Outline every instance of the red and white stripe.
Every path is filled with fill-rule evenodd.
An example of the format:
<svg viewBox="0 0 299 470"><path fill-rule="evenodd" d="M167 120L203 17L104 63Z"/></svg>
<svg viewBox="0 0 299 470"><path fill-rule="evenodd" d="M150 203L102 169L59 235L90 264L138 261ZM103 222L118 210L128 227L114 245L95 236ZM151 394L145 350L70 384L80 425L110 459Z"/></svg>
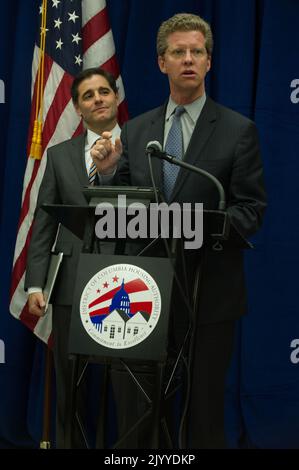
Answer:
<svg viewBox="0 0 299 470"><path fill-rule="evenodd" d="M24 281L28 248L31 236L33 218L39 189L46 165L46 152L49 147L72 137L76 135L82 131L82 125L73 107L70 97L70 88L73 78L68 74L48 56L45 56L45 76L42 147L42 157L40 161L28 158L23 184L22 205L17 235L13 265L11 292L10 311L12 315L19 319L41 339L49 344L51 343L51 332L52 318L50 309L45 317L41 318L34 317L28 313L27 302L27 295L24 290ZM115 50L112 32L110 28L105 0L82 0L82 15L83 65L84 69L95 66L100 66L111 72L117 79L120 99L119 112L119 121L121 125L128 117L124 90L115 55ZM31 119L29 130L27 155L29 155L36 105L36 89L39 49L35 47L32 66L32 96Z"/></svg>

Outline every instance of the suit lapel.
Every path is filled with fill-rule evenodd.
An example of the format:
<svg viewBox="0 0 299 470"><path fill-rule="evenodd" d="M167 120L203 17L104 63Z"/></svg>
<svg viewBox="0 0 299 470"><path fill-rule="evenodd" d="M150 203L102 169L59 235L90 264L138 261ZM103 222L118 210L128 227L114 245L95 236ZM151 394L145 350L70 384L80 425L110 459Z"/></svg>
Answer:
<svg viewBox="0 0 299 470"><path fill-rule="evenodd" d="M203 109L196 124L191 138L185 155L184 160L188 163L195 165L200 160L202 151L204 147L210 138L215 128L217 120L217 112L215 104L208 96ZM183 185L190 171L181 169L178 175L171 200L173 200L179 192Z"/></svg>
<svg viewBox="0 0 299 470"><path fill-rule="evenodd" d="M71 152L69 156L71 163L74 167L81 185L84 186L88 185L88 177L86 169L85 158L84 151L85 153L85 139L86 133L85 133L72 140Z"/></svg>

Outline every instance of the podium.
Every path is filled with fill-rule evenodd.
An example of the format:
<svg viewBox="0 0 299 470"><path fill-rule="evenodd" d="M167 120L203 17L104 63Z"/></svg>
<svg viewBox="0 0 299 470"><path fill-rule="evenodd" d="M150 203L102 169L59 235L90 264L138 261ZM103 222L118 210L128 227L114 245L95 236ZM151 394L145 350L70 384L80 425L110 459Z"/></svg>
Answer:
<svg viewBox="0 0 299 470"><path fill-rule="evenodd" d="M105 432L109 369L119 362L143 395L148 405L147 409L113 446L117 448L146 420L149 424L149 448L169 447L174 447L165 416L165 404L184 384L180 361L192 361L192 334L195 328L200 284L204 275L200 261L205 247L220 251L226 246L233 246L241 249L251 247L231 223L225 211L203 211L203 231L204 245L193 255L199 260L191 283L186 278L187 269L183 244L183 239L163 239L159 236L152 240L132 240L126 235L120 238L116 235L105 242L96 240L95 227L101 216L96 214L96 207L102 203L115 209L119 193L126 196L128 204L141 202L148 209L151 202L155 202L155 196L151 188L104 187L91 187L83 191L90 203L85 206L64 206L52 204L44 205L43 209L82 240L82 252L80 256L74 293L69 344L69 350L72 360L72 380L70 391L69 413L67 417L67 435L68 447L72 447L74 427L78 425L84 436L84 430L76 409L78 390L83 377L79 370L79 364L83 359L85 366L90 362L99 362L105 365L105 381L102 392L97 447L104 448L106 444ZM154 372L151 397L134 372L135 364L142 367L148 365ZM182 309L184 321L179 327L179 340L172 338L172 332L178 327L174 313L177 298ZM111 254L103 254L101 244L113 243ZM184 442L184 435L179 439Z"/></svg>

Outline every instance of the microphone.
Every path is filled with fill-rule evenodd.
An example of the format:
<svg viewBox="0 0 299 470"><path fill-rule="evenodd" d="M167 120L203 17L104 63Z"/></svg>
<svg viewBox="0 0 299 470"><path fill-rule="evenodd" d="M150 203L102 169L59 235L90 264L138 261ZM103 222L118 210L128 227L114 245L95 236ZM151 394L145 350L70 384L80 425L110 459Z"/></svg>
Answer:
<svg viewBox="0 0 299 470"><path fill-rule="evenodd" d="M167 154L164 152L163 151L160 142L156 141L150 141L146 146L146 155L155 156L156 156L159 158L164 158L164 155L166 158ZM163 156L160 156L160 154L163 154Z"/></svg>
<svg viewBox="0 0 299 470"><path fill-rule="evenodd" d="M156 157L161 159L199 174L209 179L216 186L219 196L218 210L224 211L226 207L226 199L224 189L220 181L214 176L210 173L206 171L188 163L176 158L173 156L168 154L162 150L162 146L160 142L156 141L150 141L146 146L146 154L152 157Z"/></svg>

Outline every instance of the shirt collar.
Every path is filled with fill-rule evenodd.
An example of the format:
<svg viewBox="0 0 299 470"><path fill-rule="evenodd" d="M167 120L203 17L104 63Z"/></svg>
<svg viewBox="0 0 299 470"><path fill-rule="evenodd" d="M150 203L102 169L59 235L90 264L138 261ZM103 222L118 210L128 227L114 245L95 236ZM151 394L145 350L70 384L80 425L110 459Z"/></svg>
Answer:
<svg viewBox="0 0 299 470"><path fill-rule="evenodd" d="M184 105L184 107L186 111L194 123L195 124L200 115L206 101L206 95L205 93L200 97L198 98L190 104ZM166 121L168 121L170 117L171 117L175 110L175 109L178 105L170 96L169 99L166 111Z"/></svg>

